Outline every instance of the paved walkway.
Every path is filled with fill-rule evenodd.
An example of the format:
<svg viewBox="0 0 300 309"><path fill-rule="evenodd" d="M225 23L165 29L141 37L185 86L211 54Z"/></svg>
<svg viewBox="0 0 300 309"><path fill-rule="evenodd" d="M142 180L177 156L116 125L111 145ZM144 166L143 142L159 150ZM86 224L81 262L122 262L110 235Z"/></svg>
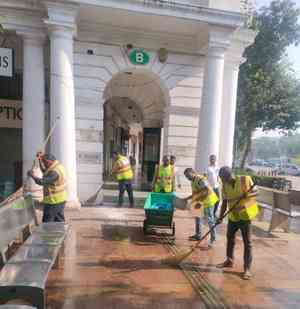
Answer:
<svg viewBox="0 0 300 309"><path fill-rule="evenodd" d="M71 232L66 244L65 256L59 270L53 270L50 275L47 288L47 309L67 308L90 309L96 308L115 309L128 308L165 309L233 308L300 308L300 269L299 265L300 235L293 233L289 234L277 233L269 235L266 231L267 227L264 223L254 226L254 262L253 269L254 277L250 282L241 279L242 263L242 244L239 238L236 248L236 267L229 271L223 271L216 268L216 264L223 261L225 249L225 224L220 227L217 245L212 249L208 250L205 242L182 266L182 269L172 268L159 262L172 251L187 249L189 245L187 239L193 230L193 221L188 212L176 211L176 239L174 246L166 243L165 239L155 236L145 238L142 233L143 210L107 207L98 208L82 208L81 212L71 211L66 212L71 228Z"/></svg>
<svg viewBox="0 0 300 309"><path fill-rule="evenodd" d="M48 281L47 294L47 308L76 308L84 309L103 308L107 309L114 308L118 309L135 308L168 308L173 309L196 308L202 308L201 298L193 288L183 273L178 269L169 267L160 263L160 259L168 253L163 245L151 240L145 240L142 233L141 225L144 215L142 210L123 209L100 207L102 208L84 208L79 212L67 212L68 221L71 225L71 233L68 239L63 262L59 270L53 270Z"/></svg>

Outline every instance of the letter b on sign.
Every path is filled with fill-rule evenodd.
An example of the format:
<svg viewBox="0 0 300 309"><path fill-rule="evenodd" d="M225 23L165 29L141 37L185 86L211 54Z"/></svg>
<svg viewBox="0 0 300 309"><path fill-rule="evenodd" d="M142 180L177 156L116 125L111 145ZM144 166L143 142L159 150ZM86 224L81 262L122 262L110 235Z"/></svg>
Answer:
<svg viewBox="0 0 300 309"><path fill-rule="evenodd" d="M140 49L135 49L129 54L129 58L132 64L137 65L145 65L149 63L150 59L150 57L144 50Z"/></svg>
<svg viewBox="0 0 300 309"><path fill-rule="evenodd" d="M136 55L136 62L142 64L143 64L144 60L144 54L141 52L137 52Z"/></svg>

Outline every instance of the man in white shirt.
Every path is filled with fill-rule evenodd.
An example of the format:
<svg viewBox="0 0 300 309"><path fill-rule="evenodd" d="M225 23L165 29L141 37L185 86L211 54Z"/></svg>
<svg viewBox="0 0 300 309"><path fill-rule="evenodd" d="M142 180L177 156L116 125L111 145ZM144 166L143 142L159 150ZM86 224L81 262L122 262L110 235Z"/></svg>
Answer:
<svg viewBox="0 0 300 309"><path fill-rule="evenodd" d="M219 187L219 183L218 179L219 169L216 163L217 160L216 155L213 154L209 156L209 165L206 172L207 178L209 183L218 197L219 198L220 198ZM216 218L217 209L218 211L219 201L215 203L214 210L214 215Z"/></svg>
<svg viewBox="0 0 300 309"><path fill-rule="evenodd" d="M171 155L170 158L170 163L173 168L173 170L175 178L176 185L180 190L181 186L181 182L180 175L178 171L178 170L175 165L176 159L175 155Z"/></svg>

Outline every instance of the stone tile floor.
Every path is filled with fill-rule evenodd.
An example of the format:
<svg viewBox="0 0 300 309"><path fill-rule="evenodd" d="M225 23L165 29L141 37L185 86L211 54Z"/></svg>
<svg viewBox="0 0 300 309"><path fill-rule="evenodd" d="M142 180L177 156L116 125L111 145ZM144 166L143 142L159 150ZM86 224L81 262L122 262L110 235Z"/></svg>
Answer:
<svg viewBox="0 0 300 309"><path fill-rule="evenodd" d="M184 262L184 266L193 268L197 273L198 287L192 286L190 278L181 269L168 266L160 262L169 254L165 239L158 235L143 237L142 224L145 212L141 209L117 208L106 206L96 208L83 208L79 211L66 211L67 219L72 228L66 242L65 256L61 260L60 269L51 271L47 285L47 309L69 308L73 309L114 308L118 309L135 308L155 309L164 308L168 309L234 308L300 308L300 268L299 264L300 246L300 235L296 233L266 233L268 223L255 222L253 228L253 244L254 248L253 277L251 281L245 281L241 279L243 247L239 235L236 247L236 263L234 268L228 271L219 270L214 266L225 259L225 224L219 227L217 244L209 250L205 241L198 250ZM191 244L187 239L193 232L194 222L187 211L176 211L176 238L174 244L178 251L188 249ZM299 221L294 227L300 225Z"/></svg>

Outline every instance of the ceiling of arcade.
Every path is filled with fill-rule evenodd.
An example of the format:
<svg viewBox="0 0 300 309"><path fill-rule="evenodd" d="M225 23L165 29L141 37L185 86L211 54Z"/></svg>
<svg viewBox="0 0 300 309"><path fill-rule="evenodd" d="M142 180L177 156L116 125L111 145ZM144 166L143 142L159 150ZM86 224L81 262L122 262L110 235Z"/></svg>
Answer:
<svg viewBox="0 0 300 309"><path fill-rule="evenodd" d="M139 117L139 112L136 113L136 119L141 119L143 127L149 126L158 127L162 126L164 110L165 106L169 104L168 100L169 100L168 94L161 82L158 76L145 70L139 70L134 70L126 71L118 74L110 81L106 87L104 95L105 101L113 102L115 108L123 115L127 115L127 119L129 122L134 121L132 110L135 111L136 109L131 103L131 101L136 103L142 114ZM133 108L129 109L131 105Z"/></svg>

